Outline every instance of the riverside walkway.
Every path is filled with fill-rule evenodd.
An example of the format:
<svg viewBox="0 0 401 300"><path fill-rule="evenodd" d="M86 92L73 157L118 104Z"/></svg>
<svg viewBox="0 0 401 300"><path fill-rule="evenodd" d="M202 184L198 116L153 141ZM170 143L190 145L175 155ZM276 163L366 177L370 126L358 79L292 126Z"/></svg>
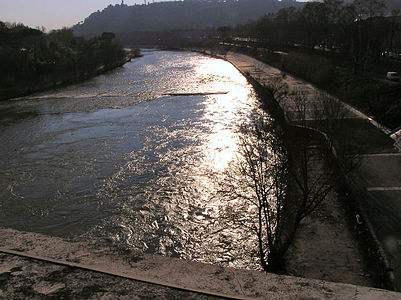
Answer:
<svg viewBox="0 0 401 300"><path fill-rule="evenodd" d="M8 229L0 229L0 299L7 299L137 299L303 299L364 299L401 299L401 294L373 288L272 274L256 271L225 268L215 265L200 263L129 251L124 251L113 248L99 248L95 244L71 242L58 238Z"/></svg>
<svg viewBox="0 0 401 300"><path fill-rule="evenodd" d="M401 291L401 162L400 141L395 139L400 135L391 134L389 130L361 112L331 96L332 100L338 102L343 108L343 114L338 121L337 130L333 134L333 144L337 153L343 155L358 155L358 168L352 172L352 178L350 183L357 192L357 197L361 207L365 210L368 219L379 242L384 249L389 263L389 270L394 272L396 279L396 289ZM262 85L267 85L271 83L273 78L278 78L288 86L289 92L301 92L305 95L304 120L299 119L299 106L290 96L280 103L288 121L294 124L312 124L317 121L314 116L321 107L318 94L322 92L316 87L309 83L289 75L277 69L248 56L234 52L228 52L221 57L229 61L243 73L248 74Z"/></svg>

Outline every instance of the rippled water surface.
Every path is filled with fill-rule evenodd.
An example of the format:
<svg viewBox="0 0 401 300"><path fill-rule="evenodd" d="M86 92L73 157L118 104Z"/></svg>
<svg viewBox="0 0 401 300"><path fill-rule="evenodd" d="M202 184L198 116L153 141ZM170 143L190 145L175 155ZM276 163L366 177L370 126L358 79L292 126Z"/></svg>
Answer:
<svg viewBox="0 0 401 300"><path fill-rule="evenodd" d="M222 173L237 151L236 136L240 125L248 120L250 113L257 106L253 90L242 75L230 63L192 53L178 52L144 51L145 56L111 72L81 84L20 99L0 103L0 179L0 226L8 227L58 236L109 242L147 252L211 262L228 262L236 267L250 264L234 257L237 252L250 252L250 245L234 243L239 232L219 227L216 221L220 208L226 204L214 194L216 187L211 174Z"/></svg>

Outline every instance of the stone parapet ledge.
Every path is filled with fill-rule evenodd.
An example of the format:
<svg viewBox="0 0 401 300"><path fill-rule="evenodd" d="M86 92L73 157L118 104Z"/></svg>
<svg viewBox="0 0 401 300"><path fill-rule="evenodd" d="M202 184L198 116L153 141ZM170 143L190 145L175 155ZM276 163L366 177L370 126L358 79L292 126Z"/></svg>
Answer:
<svg viewBox="0 0 401 300"><path fill-rule="evenodd" d="M226 268L220 266L148 254L132 251L123 251L113 247L100 247L95 244L79 242L72 242L59 238L7 229L0 229L0 248L7 257L22 256L27 256L26 265L32 264L36 261L43 261L49 264L62 264L76 268L120 277L133 279L163 287L170 287L174 289L188 291L204 296L240 299L256 298L261 299L380 299L401 299L401 294L384 290L347 284L338 283L279 275L249 270ZM0 266L0 274L13 272L14 265L6 259ZM7 254L8 249L16 254ZM48 278L46 273L39 278ZM21 273L20 268L15 276Z"/></svg>

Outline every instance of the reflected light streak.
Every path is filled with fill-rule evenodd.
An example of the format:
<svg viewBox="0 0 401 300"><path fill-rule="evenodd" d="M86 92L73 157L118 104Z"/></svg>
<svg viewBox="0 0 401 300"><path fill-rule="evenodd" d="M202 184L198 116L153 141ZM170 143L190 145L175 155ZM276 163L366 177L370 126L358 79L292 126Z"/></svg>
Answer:
<svg viewBox="0 0 401 300"><path fill-rule="evenodd" d="M245 78L239 73L237 69L227 62L220 60L216 60L202 65L196 70L203 76L210 73L221 78L213 84L213 89L223 89L229 92L225 95L217 95L209 96L207 103L205 118L209 120L211 134L208 141L208 147L205 151L205 155L212 169L216 171L221 171L225 169L230 161L234 159L238 151L237 130L242 124L248 120L251 109L254 105L255 98L249 92L249 87Z"/></svg>
<svg viewBox="0 0 401 300"><path fill-rule="evenodd" d="M236 135L232 131L221 128L216 128L215 133L211 135L211 139L209 141L208 155L208 159L210 163L212 168L220 171L225 169L230 161L234 158L238 150L238 145L236 142Z"/></svg>
<svg viewBox="0 0 401 300"><path fill-rule="evenodd" d="M211 74L214 76L222 76L226 78L225 82L235 82L241 84L246 84L246 80L239 72L234 66L227 62L219 59L213 60L208 60L203 64L196 69L197 76L203 77L202 76Z"/></svg>

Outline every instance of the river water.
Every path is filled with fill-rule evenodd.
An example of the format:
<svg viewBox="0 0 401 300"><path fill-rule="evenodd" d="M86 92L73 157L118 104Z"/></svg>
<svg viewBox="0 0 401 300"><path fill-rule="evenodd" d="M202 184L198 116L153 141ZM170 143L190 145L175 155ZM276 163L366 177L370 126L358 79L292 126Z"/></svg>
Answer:
<svg viewBox="0 0 401 300"><path fill-rule="evenodd" d="M153 51L147 50L143 58L139 58L114 71L77 85L0 103L0 226L69 238L91 240L146 252L216 263L220 262L239 267L257 267L252 237L231 228L222 228L217 221L220 209L229 204L215 196L216 184L212 177L224 171L236 154L239 125L249 121L250 116L258 105L252 87L230 63L194 53Z"/></svg>

